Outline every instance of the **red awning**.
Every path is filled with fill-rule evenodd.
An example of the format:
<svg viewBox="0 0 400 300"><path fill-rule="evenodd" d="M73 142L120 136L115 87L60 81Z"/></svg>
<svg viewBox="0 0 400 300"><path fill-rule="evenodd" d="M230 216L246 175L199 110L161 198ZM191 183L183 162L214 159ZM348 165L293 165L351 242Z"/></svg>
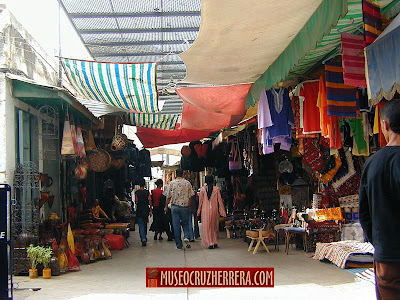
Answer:
<svg viewBox="0 0 400 300"><path fill-rule="evenodd" d="M196 87L180 88L176 89L177 94L185 101L191 104L208 111L217 113L221 113L229 115L240 115L245 113L245 104L247 95L252 84L240 84L238 85L207 87Z"/></svg>
<svg viewBox="0 0 400 300"><path fill-rule="evenodd" d="M185 101L184 100L183 107L182 118L182 122L181 127L185 129L191 129L209 131L213 132L218 131L225 128L237 125L242 119L245 113L245 112L239 115L230 115L223 113L217 113L206 110L193 105Z"/></svg>
<svg viewBox="0 0 400 300"><path fill-rule="evenodd" d="M136 134L142 143L144 148L152 148L165 145L182 143L187 142L195 141L210 136L213 132L200 130L182 129L171 130L173 131L154 129L141 127L137 127L137 132Z"/></svg>

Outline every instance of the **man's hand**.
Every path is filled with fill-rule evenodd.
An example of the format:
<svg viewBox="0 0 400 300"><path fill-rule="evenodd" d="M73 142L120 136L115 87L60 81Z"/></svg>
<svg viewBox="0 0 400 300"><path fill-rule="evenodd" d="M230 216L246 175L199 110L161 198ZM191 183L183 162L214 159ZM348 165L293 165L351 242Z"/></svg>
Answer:
<svg viewBox="0 0 400 300"><path fill-rule="evenodd" d="M167 205L164 209L164 213L165 211L167 214L168 210L168 208Z"/></svg>

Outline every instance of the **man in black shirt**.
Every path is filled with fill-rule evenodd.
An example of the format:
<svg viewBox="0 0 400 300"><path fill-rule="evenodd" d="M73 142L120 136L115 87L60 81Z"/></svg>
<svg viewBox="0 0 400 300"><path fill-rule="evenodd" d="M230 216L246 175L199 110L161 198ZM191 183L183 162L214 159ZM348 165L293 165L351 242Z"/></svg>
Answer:
<svg viewBox="0 0 400 300"><path fill-rule="evenodd" d="M376 289L377 299L400 299L400 100L392 100L384 105L380 113L382 131L388 144L366 161L362 176L359 197L359 208L360 222L368 241L373 244L375 249L374 258L374 265L376 281Z"/></svg>

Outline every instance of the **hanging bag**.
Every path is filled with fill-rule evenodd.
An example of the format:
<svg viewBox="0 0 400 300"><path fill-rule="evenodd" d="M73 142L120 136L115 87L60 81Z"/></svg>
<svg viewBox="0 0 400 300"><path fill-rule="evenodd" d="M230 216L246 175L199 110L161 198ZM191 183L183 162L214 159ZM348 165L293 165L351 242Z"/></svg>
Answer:
<svg viewBox="0 0 400 300"><path fill-rule="evenodd" d="M236 146L235 147L235 143L232 139L231 144L231 150L229 156L229 171L238 170L241 168L241 164L240 159L239 152Z"/></svg>

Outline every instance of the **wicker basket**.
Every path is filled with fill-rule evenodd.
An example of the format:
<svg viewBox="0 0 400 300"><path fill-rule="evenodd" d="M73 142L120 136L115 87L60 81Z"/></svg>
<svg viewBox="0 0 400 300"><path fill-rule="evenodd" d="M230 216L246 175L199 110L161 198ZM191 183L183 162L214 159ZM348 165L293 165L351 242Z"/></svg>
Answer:
<svg viewBox="0 0 400 300"><path fill-rule="evenodd" d="M126 146L127 148L128 140L128 139L126 135L124 134L118 134L114 136L111 145L111 151L116 151L124 149Z"/></svg>
<svg viewBox="0 0 400 300"><path fill-rule="evenodd" d="M97 149L87 155L92 171L97 172L103 172L110 168L111 164L111 158L110 154L106 151L102 149Z"/></svg>

